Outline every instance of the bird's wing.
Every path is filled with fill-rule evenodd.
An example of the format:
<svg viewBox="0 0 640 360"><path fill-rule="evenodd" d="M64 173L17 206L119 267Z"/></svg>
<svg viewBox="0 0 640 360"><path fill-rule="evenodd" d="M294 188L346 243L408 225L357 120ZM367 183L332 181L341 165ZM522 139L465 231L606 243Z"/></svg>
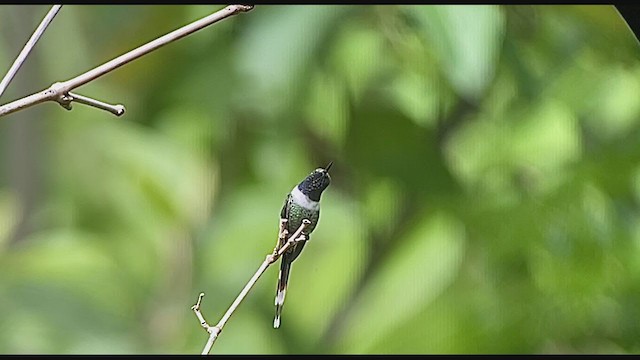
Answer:
<svg viewBox="0 0 640 360"><path fill-rule="evenodd" d="M289 215L289 207L288 205L292 198L291 194L288 194L286 198L285 199L284 204L281 210L280 218L283 219L288 219ZM282 245L283 246L287 239L286 238L284 239L280 239L278 245L279 249ZM285 226L286 229L289 226Z"/></svg>
<svg viewBox="0 0 640 360"><path fill-rule="evenodd" d="M289 215L288 213L289 207L287 206L291 200L292 196L290 192L285 199L284 204L281 210L280 218L283 219L287 219Z"/></svg>

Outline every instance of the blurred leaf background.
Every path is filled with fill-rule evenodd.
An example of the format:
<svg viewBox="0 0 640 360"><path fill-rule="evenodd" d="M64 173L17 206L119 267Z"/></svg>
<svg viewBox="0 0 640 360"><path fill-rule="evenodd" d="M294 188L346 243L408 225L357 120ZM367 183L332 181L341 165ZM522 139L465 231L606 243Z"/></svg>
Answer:
<svg viewBox="0 0 640 360"><path fill-rule="evenodd" d="M152 53L77 90L82 94L128 107L123 118L77 104L70 113L53 104L42 104L0 120L0 353L199 353L207 338L190 309L200 291L206 292L202 312L215 324L275 243L279 211L286 193L313 169L334 160L332 185L323 197L322 220L293 270L281 330L271 329L277 269L270 268L230 321L212 351L224 353L640 353L640 47L614 6L259 6ZM69 78L222 7L218 6L66 6L62 9L4 96L2 104ZM13 6L0 6L0 70L8 67L49 6Z"/></svg>

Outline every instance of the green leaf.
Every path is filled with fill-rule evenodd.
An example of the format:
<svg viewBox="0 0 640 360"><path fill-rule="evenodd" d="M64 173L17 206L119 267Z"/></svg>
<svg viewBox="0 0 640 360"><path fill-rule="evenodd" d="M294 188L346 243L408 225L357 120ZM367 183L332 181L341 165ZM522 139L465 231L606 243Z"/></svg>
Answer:
<svg viewBox="0 0 640 360"><path fill-rule="evenodd" d="M429 128L434 127L440 111L440 95L438 92L438 88L417 74L410 72L401 72L393 81L389 90L390 94L395 100L400 110L407 116L419 125Z"/></svg>
<svg viewBox="0 0 640 360"><path fill-rule="evenodd" d="M581 138L577 120L572 112L560 102L549 100L539 105L510 112L499 118L486 118L467 123L452 136L446 151L455 173L469 187L479 186L484 189L505 195L512 185L512 177L524 173L533 180L533 190L550 191L567 175L561 170L581 156Z"/></svg>
<svg viewBox="0 0 640 360"><path fill-rule="evenodd" d="M367 23L353 22L344 25L339 33L333 41L333 51L329 59L330 63L335 70L336 75L346 83L351 94L356 102L360 100L364 92L371 84L375 77L381 75L389 66L389 55L385 48L384 39L378 32Z"/></svg>
<svg viewBox="0 0 640 360"><path fill-rule="evenodd" d="M352 7L346 6L306 6L274 6L255 9L251 14L261 14L261 16L251 18L252 21L246 23L242 38L238 40L238 66L241 72L246 74L251 84L247 98L263 99L255 109L270 114L281 111L285 106L290 106L288 101L293 98L300 85L305 83L301 79L304 71L314 59L314 55L320 51L322 42L331 31L338 18Z"/></svg>
<svg viewBox="0 0 640 360"><path fill-rule="evenodd" d="M462 260L465 236L463 225L449 215L437 213L421 223L407 235L377 269L375 274L355 301L342 329L338 349L355 353L363 353L379 342L384 340L385 333L391 332L427 306L447 288L455 279Z"/></svg>
<svg viewBox="0 0 640 360"><path fill-rule="evenodd" d="M444 74L451 84L461 96L472 100L479 99L487 85L492 81L498 60L505 31L505 25L506 21L501 9L497 6L481 5L438 5L436 6L407 6L406 11L418 20L422 25L421 29L424 36L433 46L438 56Z"/></svg>
<svg viewBox="0 0 640 360"><path fill-rule="evenodd" d="M599 85L597 92L594 96L600 100L593 102L589 108L590 112L587 114L587 124L600 136L607 139L612 139L629 131L637 125L640 119L640 102L638 102L638 94L640 94L640 67L637 66L631 70L619 67L613 67L609 69L605 69L604 81Z"/></svg>
<svg viewBox="0 0 640 360"><path fill-rule="evenodd" d="M25 246L2 259L1 271L6 275L4 280L13 286L42 283L66 289L71 292L96 306L102 307L104 312L122 315L127 311L131 311L129 299L125 296L114 297L111 295L124 291L124 283L118 281L121 274L115 261L105 252L99 239L94 235L75 230L58 229L39 233L26 240Z"/></svg>
<svg viewBox="0 0 640 360"><path fill-rule="evenodd" d="M312 131L333 144L338 147L342 145L345 139L348 125L349 105L346 88L342 81L324 72L318 72L311 78L310 83L311 88L309 92L309 98L304 107L306 115L305 118Z"/></svg>

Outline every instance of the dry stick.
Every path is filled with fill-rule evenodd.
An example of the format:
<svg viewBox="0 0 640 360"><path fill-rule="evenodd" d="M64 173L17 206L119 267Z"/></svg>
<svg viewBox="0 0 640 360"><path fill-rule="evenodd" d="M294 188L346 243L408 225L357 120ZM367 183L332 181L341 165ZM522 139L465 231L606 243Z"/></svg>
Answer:
<svg viewBox="0 0 640 360"><path fill-rule="evenodd" d="M110 112L115 115L119 116L123 115L125 111L125 107L121 104L113 105L109 104L87 97L77 94L73 93L69 91L68 95L71 99L64 99L69 101L69 105L71 101L76 101L76 102L88 105Z"/></svg>
<svg viewBox="0 0 640 360"><path fill-rule="evenodd" d="M208 16L177 29L95 68L64 82L56 82L46 89L4 105L0 106L0 117L46 101L55 101L67 109L71 108L71 102L79 99L77 94L73 96L69 95L69 91L86 84L111 71L169 43L182 38L219 21L242 12L253 10L253 5L230 5ZM119 105L114 106L90 99L94 101L84 101L85 104L95 106L98 102L103 106L96 106L103 109L107 106L109 111L117 115L124 111L119 111Z"/></svg>
<svg viewBox="0 0 640 360"><path fill-rule="evenodd" d="M224 326L259 278L266 270L273 263L293 244L298 241L305 239L304 235L301 235L302 231L311 223L308 219L304 219L300 227L288 239L284 245L279 248L275 248L272 254L267 255L264 261L252 277L220 320L217 325L213 326L208 325L200 310L200 305L205 293L200 293L197 302L192 308L201 325L210 335L201 355L208 355L214 343ZM279 238L284 239L288 232L284 229L287 219L282 219L280 225Z"/></svg>
<svg viewBox="0 0 640 360"><path fill-rule="evenodd" d="M0 83L0 98L19 69L22 65L33 48L51 22L57 14L62 5L53 5L41 22L25 45Z"/></svg>

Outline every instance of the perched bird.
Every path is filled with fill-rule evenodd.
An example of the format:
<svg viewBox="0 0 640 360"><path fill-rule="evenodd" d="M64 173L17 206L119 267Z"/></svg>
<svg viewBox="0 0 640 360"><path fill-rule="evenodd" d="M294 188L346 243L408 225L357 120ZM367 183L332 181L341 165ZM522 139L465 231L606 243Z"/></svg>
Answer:
<svg viewBox="0 0 640 360"><path fill-rule="evenodd" d="M331 162L324 168L318 168L308 175L304 180L294 187L287 196L283 207L281 211L280 217L287 220L285 228L290 236L301 226L303 219L307 219L311 222L305 229L302 234L306 239L297 242L288 248L283 254L280 269L275 300L275 316L273 325L275 329L280 327L280 318L285 296L292 263L299 255L309 239L309 236L318 223L320 211L320 199L322 192L329 186L331 178L328 172L333 163ZM280 239L278 246L279 249L286 243L287 239Z"/></svg>

